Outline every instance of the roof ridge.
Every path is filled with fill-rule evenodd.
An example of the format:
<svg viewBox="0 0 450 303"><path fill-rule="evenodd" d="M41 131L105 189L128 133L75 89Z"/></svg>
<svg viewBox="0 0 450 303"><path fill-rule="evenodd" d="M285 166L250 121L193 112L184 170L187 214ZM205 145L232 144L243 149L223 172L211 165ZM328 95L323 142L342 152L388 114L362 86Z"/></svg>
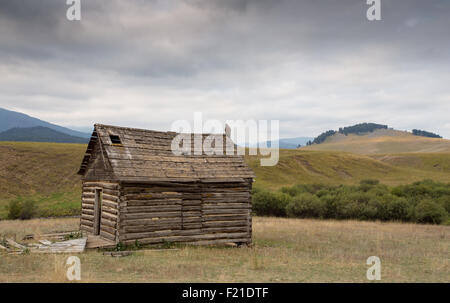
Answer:
<svg viewBox="0 0 450 303"><path fill-rule="evenodd" d="M168 131L161 131L148 129L140 128L123 127L121 126L111 125L96 123L95 122L94 127L100 126L101 127L110 128L114 128L127 130L138 131L154 132L163 133L171 133L176 134L176 132Z"/></svg>
<svg viewBox="0 0 450 303"><path fill-rule="evenodd" d="M136 131L151 132L167 134L191 134L213 135L227 135L224 133L182 133L171 131L161 131L148 129L138 128L134 128L126 127L111 125L96 123L94 124L94 128L98 126L108 128L114 128L127 130Z"/></svg>

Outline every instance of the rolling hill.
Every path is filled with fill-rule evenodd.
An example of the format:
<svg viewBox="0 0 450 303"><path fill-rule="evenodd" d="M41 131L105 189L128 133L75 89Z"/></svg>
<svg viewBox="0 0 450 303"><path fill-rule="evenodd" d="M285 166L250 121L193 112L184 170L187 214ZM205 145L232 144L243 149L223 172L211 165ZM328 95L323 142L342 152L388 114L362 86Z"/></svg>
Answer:
<svg viewBox="0 0 450 303"><path fill-rule="evenodd" d="M278 165L273 167L260 167L259 162L259 156L246 156L246 161L255 172L256 180L254 186L275 189L285 186L301 183L356 184L362 179L375 178L388 185L395 185L409 183L427 178L439 181L450 182L450 153L407 153L364 155L341 152L319 151L306 150L302 149L280 149L280 159ZM80 206L81 186L80 177L76 174L86 149L86 144L42 143L20 142L0 142L0 218L4 218L7 212L5 206L13 199L18 198L35 200L39 206L40 215L69 215L78 214Z"/></svg>
<svg viewBox="0 0 450 303"><path fill-rule="evenodd" d="M392 129L378 129L374 131L360 134L351 134L345 135L341 133L335 133L334 135L327 137L323 143L302 147L301 150L310 151L341 151L362 154L376 154L397 153L410 152L429 153L450 152L450 140L438 138L432 138L417 136L405 131L400 131Z"/></svg>
<svg viewBox="0 0 450 303"><path fill-rule="evenodd" d="M11 141L44 142L67 143L88 143L89 139L85 138L72 136L49 128L48 127L36 126L37 127L23 128L12 128L0 133L0 141Z"/></svg>
<svg viewBox="0 0 450 303"><path fill-rule="evenodd" d="M19 112L4 109L0 107L0 132L6 131L12 128L27 128L39 126L46 127L51 129L71 136L85 138L89 138L91 134L77 131L50 123L44 121L30 116Z"/></svg>

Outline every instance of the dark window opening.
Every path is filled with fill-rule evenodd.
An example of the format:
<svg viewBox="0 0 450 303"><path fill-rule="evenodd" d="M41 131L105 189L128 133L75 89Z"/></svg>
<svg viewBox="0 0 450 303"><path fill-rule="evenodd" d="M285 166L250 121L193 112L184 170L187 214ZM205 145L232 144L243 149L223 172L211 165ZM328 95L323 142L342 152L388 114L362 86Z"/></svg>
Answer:
<svg viewBox="0 0 450 303"><path fill-rule="evenodd" d="M121 144L121 140L120 140L119 136L115 135L110 135L111 143L114 144Z"/></svg>

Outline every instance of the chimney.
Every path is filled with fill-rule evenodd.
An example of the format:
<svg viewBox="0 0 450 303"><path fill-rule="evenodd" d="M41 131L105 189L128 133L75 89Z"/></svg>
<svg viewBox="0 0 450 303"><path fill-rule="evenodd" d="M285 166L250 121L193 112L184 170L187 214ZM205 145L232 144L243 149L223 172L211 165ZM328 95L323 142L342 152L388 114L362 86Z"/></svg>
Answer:
<svg viewBox="0 0 450 303"><path fill-rule="evenodd" d="M231 138L231 129L229 125L227 124L225 124L225 135L230 138Z"/></svg>

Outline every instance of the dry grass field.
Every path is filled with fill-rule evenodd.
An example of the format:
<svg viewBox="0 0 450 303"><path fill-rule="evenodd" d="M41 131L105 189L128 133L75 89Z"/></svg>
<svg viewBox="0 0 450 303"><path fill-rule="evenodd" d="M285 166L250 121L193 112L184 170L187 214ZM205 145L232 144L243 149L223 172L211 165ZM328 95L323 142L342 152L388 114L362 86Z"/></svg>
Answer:
<svg viewBox="0 0 450 303"><path fill-rule="evenodd" d="M352 221L310 220L254 217L254 247L240 248L217 246L204 247L188 246L179 246L171 250L141 250L128 257L118 258L103 256L101 252L91 251L79 255L81 260L82 282L366 282L367 258L374 255L381 258L381 282L450 282L450 227L444 226ZM7 255L0 252L0 282L65 282L65 261L69 255ZM75 230L78 226L78 219L37 219L26 221L0 221L0 234L11 236L21 239L23 235L30 233L39 234L55 231Z"/></svg>

